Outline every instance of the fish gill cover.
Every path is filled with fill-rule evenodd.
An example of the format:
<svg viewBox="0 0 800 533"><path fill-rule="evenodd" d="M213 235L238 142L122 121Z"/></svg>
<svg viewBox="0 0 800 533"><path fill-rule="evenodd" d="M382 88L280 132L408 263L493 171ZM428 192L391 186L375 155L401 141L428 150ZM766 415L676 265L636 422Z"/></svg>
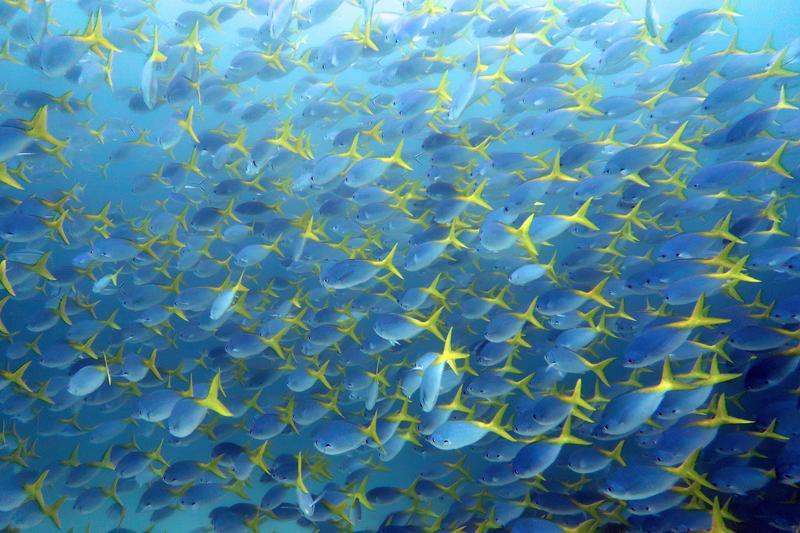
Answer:
<svg viewBox="0 0 800 533"><path fill-rule="evenodd" d="M3 85L0 133L0 530L135 532L362 531L403 532L790 531L800 528L800 392L799 93L800 7L794 2L506 0L245 0L223 3L188 0L1 0L0 81Z"/></svg>

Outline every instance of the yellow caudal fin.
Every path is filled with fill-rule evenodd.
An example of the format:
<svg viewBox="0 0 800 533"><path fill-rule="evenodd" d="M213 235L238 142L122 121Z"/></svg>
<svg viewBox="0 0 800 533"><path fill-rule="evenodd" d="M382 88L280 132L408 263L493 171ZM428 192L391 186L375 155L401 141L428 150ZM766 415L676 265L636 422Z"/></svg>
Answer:
<svg viewBox="0 0 800 533"><path fill-rule="evenodd" d="M779 100L775 105L768 108L770 110L776 111L779 110L796 110L799 108L787 102L785 94L785 85L781 85L779 95Z"/></svg>
<svg viewBox="0 0 800 533"><path fill-rule="evenodd" d="M98 10L93 24L89 23L86 29L82 35L72 36L77 40L90 44L97 55L104 57L104 54L100 51L98 47L104 48L111 52L120 52L121 50L112 43L104 36L102 26L103 22L102 15L102 10Z"/></svg>
<svg viewBox="0 0 800 533"><path fill-rule="evenodd" d="M766 161L758 162L751 162L752 165L756 167L766 169L787 178L794 178L782 163L782 158L788 145L788 141L785 141Z"/></svg>
<svg viewBox="0 0 800 533"><path fill-rule="evenodd" d="M36 502L42 512L49 508L48 507L45 502L42 490L46 479L49 473L49 470L45 470L34 482L24 484L23 488L28 500ZM58 525L60 528L60 522Z"/></svg>
<svg viewBox="0 0 800 533"><path fill-rule="evenodd" d="M206 398L200 399L193 400L199 405L213 411L222 416L227 417L233 416L233 413L226 408L219 399L219 393L221 389L221 374L218 370L211 382Z"/></svg>
<svg viewBox="0 0 800 533"><path fill-rule="evenodd" d="M195 143L200 143L199 139L196 134L193 128L194 107L190 106L189 110L187 112L186 118L178 121L180 127L188 133Z"/></svg>
<svg viewBox="0 0 800 533"><path fill-rule="evenodd" d="M142 361L142 363L150 372L150 373L160 381L164 381L164 380L157 367L156 362L157 350L153 349L150 355L147 359Z"/></svg>
<svg viewBox="0 0 800 533"><path fill-rule="evenodd" d="M637 389L639 393L663 393L678 390L690 390L698 387L697 386L683 383L675 380L671 367L669 355L667 355L664 360L660 382L656 385Z"/></svg>
<svg viewBox="0 0 800 533"><path fill-rule="evenodd" d="M303 478L302 467L302 452L299 452L297 456L297 476L296 485L299 490L305 494L309 494L309 491L305 485Z"/></svg>
<svg viewBox="0 0 800 533"><path fill-rule="evenodd" d="M684 461L683 463L675 467L662 467L662 469L687 481L694 482L704 487L714 490L717 488L712 484L706 480L706 476L700 474L695 470L695 466L700 453L702 449L695 449Z"/></svg>
<svg viewBox="0 0 800 533"><path fill-rule="evenodd" d="M750 76L753 79L763 79L773 77L790 77L797 76L798 73L785 68L785 61L787 50L785 47L778 54L767 69L763 72Z"/></svg>
<svg viewBox="0 0 800 533"><path fill-rule="evenodd" d="M545 439L544 442L555 444L591 445L591 442L576 437L571 433L572 421L572 416L570 413L567 417L562 427L562 431L558 437Z"/></svg>
<svg viewBox="0 0 800 533"><path fill-rule="evenodd" d="M626 464L622 456L623 445L624 445L625 440L620 440L613 450L609 451L608 450L598 449L599 453L618 463L620 465L624 467Z"/></svg>
<svg viewBox="0 0 800 533"><path fill-rule="evenodd" d="M574 75L581 79L586 79L586 75L582 69L582 65L589 59L590 55L591 54L587 54L582 57L573 63L567 64L562 65L564 69L571 71Z"/></svg>
<svg viewBox="0 0 800 533"><path fill-rule="evenodd" d="M105 319L100 321L103 326L117 331L121 330L121 326L116 322L116 317L118 313L118 309L114 309L109 316Z"/></svg>
<svg viewBox="0 0 800 533"><path fill-rule="evenodd" d="M201 54L203 53L203 48L199 38L199 21L196 21L194 26L190 34L177 46L194 49L196 53Z"/></svg>
<svg viewBox="0 0 800 533"><path fill-rule="evenodd" d="M533 258L538 258L538 250L530 235L530 229L535 216L532 212L516 229L510 226L504 226L506 230L517 238L517 244L523 248Z"/></svg>
<svg viewBox="0 0 800 533"><path fill-rule="evenodd" d="M22 121L26 128L26 135L46 142L58 148L63 148L67 146L67 141L59 139L54 136L49 132L47 124L48 120L48 108L46 105L39 108L30 121Z"/></svg>
<svg viewBox="0 0 800 533"><path fill-rule="evenodd" d="M473 192L468 195L461 195L454 198L456 199L471 204L476 205L488 210L493 208L482 198L482 194L487 184L488 180L484 179L481 183L476 186Z"/></svg>
<svg viewBox="0 0 800 533"><path fill-rule="evenodd" d="M7 260L3 259L0 263L0 282L8 294L12 296L17 296L10 281L8 277L7 270Z"/></svg>
<svg viewBox="0 0 800 533"><path fill-rule="evenodd" d="M503 404L501 408L500 408L489 423L475 420L470 421L472 424L486 431L494 433L508 441L515 442L516 440L506 429L505 425L501 422L508 408L508 404Z"/></svg>
<svg viewBox="0 0 800 533"><path fill-rule="evenodd" d="M715 10L710 14L726 18L730 22L734 22L734 18L742 15L736 11L736 3L732 0L725 0L722 6L716 10Z"/></svg>
<svg viewBox="0 0 800 533"><path fill-rule="evenodd" d="M16 370L12 372L4 370L0 370L0 376L7 381L13 383L20 388L30 393L34 392L24 381L23 376L25 372L31 364L31 361L27 361Z"/></svg>
<svg viewBox="0 0 800 533"><path fill-rule="evenodd" d="M48 260L51 255L51 252L46 252L41 254L37 260L33 265L29 265L25 268L30 271L47 280L52 281L56 279L49 271L46 264Z"/></svg>
<svg viewBox="0 0 800 533"><path fill-rule="evenodd" d="M423 321L414 318L404 314L404 318L409 322L421 328L430 332L440 340L444 341L445 339L438 327L438 321L444 309L443 305L436 310L427 320Z"/></svg>
<svg viewBox="0 0 800 533"><path fill-rule="evenodd" d="M681 138L685 131L688 125L688 121L684 121L668 140L662 143L657 143L646 145L657 149L672 150L693 153L697 150L681 141Z"/></svg>
<svg viewBox="0 0 800 533"><path fill-rule="evenodd" d="M368 426L359 428L362 433L374 441L382 452L384 450L383 445L377 432L377 420L378 414L376 410Z"/></svg>
<svg viewBox="0 0 800 533"><path fill-rule="evenodd" d="M752 424L754 421L731 416L728 413L725 393L720 394L714 407L712 417L708 419L698 420L690 423L689 425L694 426L715 428L723 425L736 424Z"/></svg>
<svg viewBox="0 0 800 533"><path fill-rule="evenodd" d="M315 378L317 380L321 382L327 389L331 390L332 387L326 376L326 373L330 360L326 360L322 365L315 369L306 368L308 374Z"/></svg>
<svg viewBox="0 0 800 533"><path fill-rule="evenodd" d="M64 210L58 217L52 220L42 219L42 223L53 231L57 233L63 242L68 245L71 244L64 230L63 226L65 221L68 214L68 210Z"/></svg>
<svg viewBox="0 0 800 533"><path fill-rule="evenodd" d="M382 157L376 158L379 160L388 164L396 165L406 170L412 170L412 167L406 162L402 158L402 151L404 144L405 139L401 139L399 143L391 156L387 157Z"/></svg>
<svg viewBox="0 0 800 533"><path fill-rule="evenodd" d="M153 63L162 63L167 61L167 56L162 53L159 49L159 31L157 26L154 30L154 33L152 41L153 43L149 60Z"/></svg>
<svg viewBox="0 0 800 533"><path fill-rule="evenodd" d="M603 289L610 279L606 277L598 283L595 287L588 291L573 290L573 293L584 298L590 299L607 308L613 308L613 306L602 294Z"/></svg>
<svg viewBox="0 0 800 533"><path fill-rule="evenodd" d="M697 327L709 327L727 323L731 321L730 319L716 318L708 316L708 311L705 306L705 294L702 292L696 303L690 316L683 320L667 324L668 327L674 328L689 329Z"/></svg>
<svg viewBox="0 0 800 533"><path fill-rule="evenodd" d="M388 270L397 277L404 280L403 276L398 269L394 266L393 261L398 248L398 244L395 244L390 251L383 260L369 260L368 263L376 267L380 268L384 268Z"/></svg>
<svg viewBox="0 0 800 533"><path fill-rule="evenodd" d="M521 313L513 312L509 314L515 318L526 322L532 325L538 329L546 329L534 314L535 309L538 301L538 295L533 298L533 299L525 311Z"/></svg>
<svg viewBox="0 0 800 533"><path fill-rule="evenodd" d="M592 198L587 199L573 215L554 215L559 218L566 220L574 224L579 224L595 231L599 230L599 227L590 221L587 216L588 210L592 202Z"/></svg>
<svg viewBox="0 0 800 533"><path fill-rule="evenodd" d="M579 359L591 372L595 374L600 381L606 386L610 386L606 376L605 375L604 370L609 364L615 360L614 357L605 359L605 360L594 363L589 361L580 355L578 353L577 355Z"/></svg>
<svg viewBox="0 0 800 533"><path fill-rule="evenodd" d="M64 323L68 325L72 325L71 317L70 318L66 308L67 304L67 296L65 293L60 299L57 307L55 311L57 315Z"/></svg>
<svg viewBox="0 0 800 533"><path fill-rule="evenodd" d="M589 411L595 411L596 409L586 400L582 399L582 379L579 378L576 382L572 393L568 396L561 394L554 394L554 397L565 403L572 405L576 407L585 409ZM580 411L572 410L576 413ZM582 418L580 415L578 418Z"/></svg>
<svg viewBox="0 0 800 533"><path fill-rule="evenodd" d="M0 163L0 182L13 188L19 190L25 190L21 183L14 178L8 170L6 163Z"/></svg>
<svg viewBox="0 0 800 533"><path fill-rule="evenodd" d="M359 133L361 133L372 138L377 142L381 144L385 144L382 135L382 128L384 123L384 119L381 119L371 128L367 130L363 130Z"/></svg>

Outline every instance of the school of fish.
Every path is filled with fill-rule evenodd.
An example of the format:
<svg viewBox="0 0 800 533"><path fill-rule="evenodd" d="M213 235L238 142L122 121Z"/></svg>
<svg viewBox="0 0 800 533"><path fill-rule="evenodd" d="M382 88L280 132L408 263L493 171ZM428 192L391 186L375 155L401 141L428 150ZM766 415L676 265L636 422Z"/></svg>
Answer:
<svg viewBox="0 0 800 533"><path fill-rule="evenodd" d="M729 0L659 21L657 0L453 0L307 0L242 0L238 3L153 0L77 0L73 7L80 24L53 19L56 1L1 0L0 81L4 84L0 130L0 335L0 529L47 531L378 531L387 533L797 531L800 526L800 291L800 185L800 38L747 51L738 45L737 6ZM344 20L349 30L315 42L313 36ZM161 17L160 9L181 5L178 17ZM103 97L120 111L94 109Z"/></svg>

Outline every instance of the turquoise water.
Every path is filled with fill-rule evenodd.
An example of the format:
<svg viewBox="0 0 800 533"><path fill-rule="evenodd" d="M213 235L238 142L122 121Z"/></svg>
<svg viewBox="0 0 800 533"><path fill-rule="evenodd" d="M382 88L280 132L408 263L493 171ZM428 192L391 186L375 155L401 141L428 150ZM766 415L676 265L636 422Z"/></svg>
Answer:
<svg viewBox="0 0 800 533"><path fill-rule="evenodd" d="M0 359L0 528L39 531L440 531L791 531L800 526L795 483L800 481L797 344L800 315L797 232L799 6L795 0L627 2L537 1L252 0L242 3L95 0L78 2L1 2L0 249ZM264 496L278 486L287 490L273 502ZM177 463L184 481L169 481Z"/></svg>

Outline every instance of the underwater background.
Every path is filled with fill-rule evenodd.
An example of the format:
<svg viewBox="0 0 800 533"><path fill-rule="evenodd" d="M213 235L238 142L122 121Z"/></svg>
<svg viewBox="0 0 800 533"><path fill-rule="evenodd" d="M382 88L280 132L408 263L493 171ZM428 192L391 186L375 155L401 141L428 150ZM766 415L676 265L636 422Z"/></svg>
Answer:
<svg viewBox="0 0 800 533"><path fill-rule="evenodd" d="M424 0L60 1L0 1L0 241L0 527L10 531L537 531L796 531L800 524L796 484L800 479L800 315L798 179L800 161L800 4L795 0L740 1Z"/></svg>

